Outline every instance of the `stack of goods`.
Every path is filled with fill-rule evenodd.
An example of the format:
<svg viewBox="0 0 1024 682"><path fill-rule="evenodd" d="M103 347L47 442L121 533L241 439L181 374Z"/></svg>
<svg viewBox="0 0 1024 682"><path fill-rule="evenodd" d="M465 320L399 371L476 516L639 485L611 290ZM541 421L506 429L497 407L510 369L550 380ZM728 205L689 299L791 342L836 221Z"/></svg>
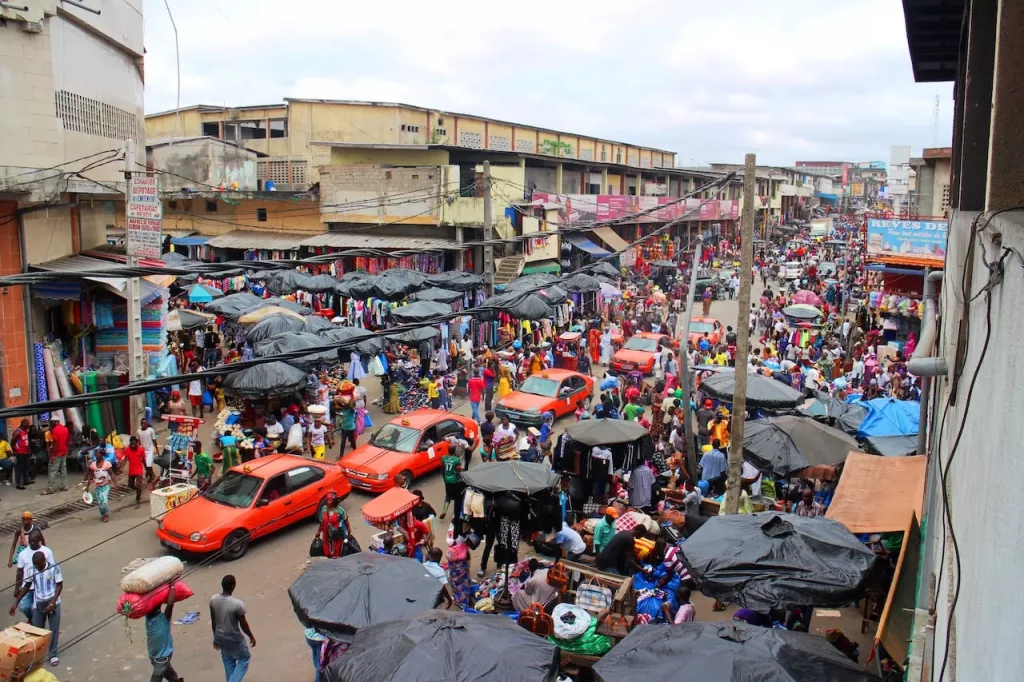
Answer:
<svg viewBox="0 0 1024 682"><path fill-rule="evenodd" d="M96 352L99 357L112 357L118 354L128 354L128 324L127 305L123 303L115 303L109 307L111 319L105 320L111 324L100 324L101 320L99 304L97 304L97 313ZM144 352L162 357L166 352L167 335L166 331L167 299L165 295L151 301L142 306L142 339ZM104 311L109 309L104 307Z"/></svg>
<svg viewBox="0 0 1024 682"><path fill-rule="evenodd" d="M568 604L559 604L554 607L551 615L554 632L547 638L564 652L586 655L599 656L610 650L614 642L610 637L597 633L598 621L591 613L581 607Z"/></svg>
<svg viewBox="0 0 1024 682"><path fill-rule="evenodd" d="M237 431L237 435L241 435L240 423L241 415L241 411L227 408L220 412L214 422L213 429L215 434L220 435L233 433Z"/></svg>
<svg viewBox="0 0 1024 682"><path fill-rule="evenodd" d="M920 300L895 294L887 294L877 291L869 292L868 301L869 307L876 309L881 313L886 313L892 315L898 315L906 317L922 317L923 307Z"/></svg>
<svg viewBox="0 0 1024 682"><path fill-rule="evenodd" d="M18 623L0 632L0 648L3 652L0 662L0 679L7 680L11 679L26 680L28 674L42 664L50 645L51 631L24 623ZM47 679L43 676L35 679Z"/></svg>
<svg viewBox="0 0 1024 682"><path fill-rule="evenodd" d="M175 601L181 601L194 595L184 581L178 580L183 570L183 563L175 557L164 556L146 562L123 577L119 585L123 592L117 603L117 613L132 619L139 619L166 602L171 588L170 582L174 579Z"/></svg>

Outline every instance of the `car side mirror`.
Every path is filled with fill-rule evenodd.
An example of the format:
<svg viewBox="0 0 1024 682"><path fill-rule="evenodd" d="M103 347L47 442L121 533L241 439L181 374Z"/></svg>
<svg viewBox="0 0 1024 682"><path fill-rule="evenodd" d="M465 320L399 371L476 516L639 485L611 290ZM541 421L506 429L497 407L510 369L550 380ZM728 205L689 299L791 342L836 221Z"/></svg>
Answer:
<svg viewBox="0 0 1024 682"><path fill-rule="evenodd" d="M256 508L259 508L268 506L270 502L267 498L262 498L257 501Z"/></svg>

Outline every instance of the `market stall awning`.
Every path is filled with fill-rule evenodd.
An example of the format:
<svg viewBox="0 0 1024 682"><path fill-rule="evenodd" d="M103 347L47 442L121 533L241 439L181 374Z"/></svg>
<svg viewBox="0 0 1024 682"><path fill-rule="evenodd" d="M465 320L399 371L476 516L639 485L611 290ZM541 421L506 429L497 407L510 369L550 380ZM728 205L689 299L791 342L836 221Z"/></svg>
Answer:
<svg viewBox="0 0 1024 682"><path fill-rule="evenodd" d="M82 290L81 283L77 281L67 281L63 282L48 282L32 285L31 292L33 298L37 298L51 300L79 300L82 296Z"/></svg>
<svg viewBox="0 0 1024 682"><path fill-rule="evenodd" d="M893 660L905 661L909 653L909 645L913 639L913 634L921 556L921 529L916 516L911 514L906 521L902 543L894 574L874 639L876 645L881 644Z"/></svg>
<svg viewBox="0 0 1024 682"><path fill-rule="evenodd" d="M589 239L580 234L570 234L562 238L574 246L588 253L593 256L603 257L611 254L611 252L599 246Z"/></svg>
<svg viewBox="0 0 1024 682"><path fill-rule="evenodd" d="M559 274L561 270L561 266L559 262L555 260L545 260L525 264L521 274L525 275L532 274Z"/></svg>
<svg viewBox="0 0 1024 682"><path fill-rule="evenodd" d="M170 242L174 245L179 246L200 246L209 242L214 237L206 236L182 236L180 237L172 237Z"/></svg>
<svg viewBox="0 0 1024 682"><path fill-rule="evenodd" d="M118 267L110 261L83 255L76 255L32 265L33 268L55 272L73 272L107 270ZM166 295L166 289L162 285L164 276L155 276L151 278L158 280L157 284L146 278L141 279L142 289L140 293L143 306ZM87 277L83 279L98 283L112 293L122 298L127 298L128 279L119 277ZM33 292L38 287L33 286Z"/></svg>
<svg viewBox="0 0 1024 682"><path fill-rule="evenodd" d="M629 248L628 242L620 237L611 227L606 226L595 228L591 231L603 241L607 247L613 251L618 252L624 251Z"/></svg>
<svg viewBox="0 0 1024 682"><path fill-rule="evenodd" d="M826 517L842 523L853 533L873 533L892 532L905 530L909 515L912 511L920 516L922 512L927 457L919 456L897 458L876 456L858 452L851 452L846 460L844 469Z"/></svg>
<svg viewBox="0 0 1024 682"><path fill-rule="evenodd" d="M408 249L431 250L459 250L459 243L449 239L433 237L417 237L376 235L366 232L359 233L322 233L307 238L301 242L302 246L313 247L354 248L407 250Z"/></svg>
<svg viewBox="0 0 1024 682"><path fill-rule="evenodd" d="M297 250L305 239L305 235L291 233L264 231L251 231L237 230L229 233L211 238L206 244L211 247L218 248L238 249L247 251L256 250Z"/></svg>

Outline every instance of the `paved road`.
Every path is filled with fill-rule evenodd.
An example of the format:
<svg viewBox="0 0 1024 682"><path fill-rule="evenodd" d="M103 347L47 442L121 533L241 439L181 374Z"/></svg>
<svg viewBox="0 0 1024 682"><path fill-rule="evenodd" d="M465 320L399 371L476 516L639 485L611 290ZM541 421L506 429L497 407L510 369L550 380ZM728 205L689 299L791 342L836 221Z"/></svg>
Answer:
<svg viewBox="0 0 1024 682"><path fill-rule="evenodd" d="M313 679L309 652L287 596L287 588L306 566L308 546L315 532L315 524L307 521L254 544L244 558L235 562L218 561L197 568L185 578L197 596L176 605L176 618L191 610L201 612L198 624L174 626L175 668L190 682L213 682L225 679L218 654L212 649L206 603L219 589L220 577L230 572L239 580L236 595L246 602L257 643L247 679L303 682ZM71 642L113 612L119 593L117 587L122 568L137 557L153 557L166 553L155 538L153 522L148 522L148 505L139 512L129 507L114 513L108 525L100 522L96 512L82 512L46 531L47 542L59 561L101 543L105 543L62 565L65 579L61 642ZM108 681L143 682L149 679L150 667L145 651L145 633L140 621L117 619L62 653L60 667L54 672L62 682ZM359 508L371 497L355 491L344 503L358 540L365 546L374 529L363 523ZM439 471L415 483L438 511L443 503L443 485ZM734 300L714 302L712 312L724 325L736 326L737 304ZM696 600L699 620L726 618L724 613L712 613L708 600ZM371 416L376 424L383 424L389 417L372 407ZM374 380L366 383L372 397L380 391ZM456 402L457 411L469 415L468 403ZM210 442L208 429L203 432L204 442ZM4 614L5 625L15 622ZM10 588L5 595L13 600Z"/></svg>

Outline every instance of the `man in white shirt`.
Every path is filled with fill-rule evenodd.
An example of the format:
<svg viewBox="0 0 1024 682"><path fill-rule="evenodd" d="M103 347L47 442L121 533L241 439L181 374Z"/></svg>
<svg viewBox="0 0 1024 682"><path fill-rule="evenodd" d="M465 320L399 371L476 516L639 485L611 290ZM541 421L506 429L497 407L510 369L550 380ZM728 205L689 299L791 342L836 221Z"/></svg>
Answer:
<svg viewBox="0 0 1024 682"><path fill-rule="evenodd" d="M192 417L202 417L203 413L202 405L203 391L203 383L201 379L197 379L189 382L188 394L192 409ZM190 367L190 373L197 373L205 370L204 368L194 361Z"/></svg>
<svg viewBox="0 0 1024 682"><path fill-rule="evenodd" d="M821 382L821 373L816 367L812 365L804 372L805 376L804 386L808 389L813 390L819 390Z"/></svg>
<svg viewBox="0 0 1024 682"><path fill-rule="evenodd" d="M28 540L29 544L27 549L23 549L18 555L16 563L16 586L24 583L25 576L33 572L32 558L37 551L43 552L48 563L56 564L52 551L42 543L43 539L42 532L35 528L29 535ZM19 608L29 622L31 621L34 601L33 593L31 589L22 599L19 604Z"/></svg>
<svg viewBox="0 0 1024 682"><path fill-rule="evenodd" d="M158 446L157 437L155 431L146 419L142 419L137 434L138 440L145 453L145 465L151 474L153 464Z"/></svg>
<svg viewBox="0 0 1024 682"><path fill-rule="evenodd" d="M22 550L31 552L31 568L25 572L21 586L15 597L14 605L9 609L9 614L13 616L17 609L22 598L31 590L33 595L32 626L50 629L51 639L49 647L49 663L54 667L59 664L58 652L59 645L61 603L60 597L63 587L63 579L60 566L47 558L47 554L42 551Z"/></svg>
<svg viewBox="0 0 1024 682"><path fill-rule="evenodd" d="M761 485L762 475L760 471L749 462L743 461L742 468L741 477L744 483L749 483L750 487L750 494L753 496L759 496L761 492Z"/></svg>
<svg viewBox="0 0 1024 682"><path fill-rule="evenodd" d="M473 344L471 336L467 332L461 342L460 347L460 352L467 367L472 366L473 362Z"/></svg>

